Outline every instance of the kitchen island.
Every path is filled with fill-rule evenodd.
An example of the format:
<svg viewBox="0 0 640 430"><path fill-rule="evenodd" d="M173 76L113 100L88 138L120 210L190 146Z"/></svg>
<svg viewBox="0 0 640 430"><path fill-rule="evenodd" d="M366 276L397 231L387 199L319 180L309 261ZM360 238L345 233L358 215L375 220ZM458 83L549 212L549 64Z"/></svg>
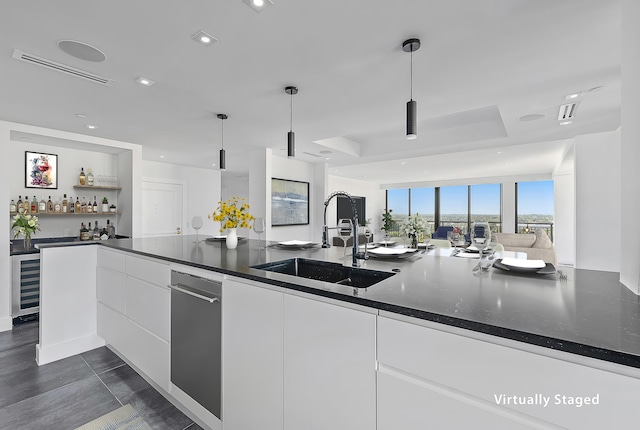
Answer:
<svg viewBox="0 0 640 430"><path fill-rule="evenodd" d="M601 428L607 415L614 414L626 422L633 412L632 399L640 389L640 347L637 340L640 329L637 298L618 282L616 273L563 269L569 279L560 280L558 275L521 276L491 268L487 277L475 277L471 271L477 260L451 257L444 251L419 252L404 259L363 261L362 267L396 274L364 290L256 269L252 266L296 257L350 264L342 248L283 249L275 247L257 250L258 241L242 240L236 250L227 250L223 242L194 242L194 236L109 240L99 243L97 255L97 334L140 371L199 417L205 416L169 382L170 342L167 320L170 305L167 276L172 269L222 282L223 421L200 419L207 427L233 429L260 427L266 429L327 428L418 428L428 422L436 428L464 428L479 421L495 428Z"/></svg>

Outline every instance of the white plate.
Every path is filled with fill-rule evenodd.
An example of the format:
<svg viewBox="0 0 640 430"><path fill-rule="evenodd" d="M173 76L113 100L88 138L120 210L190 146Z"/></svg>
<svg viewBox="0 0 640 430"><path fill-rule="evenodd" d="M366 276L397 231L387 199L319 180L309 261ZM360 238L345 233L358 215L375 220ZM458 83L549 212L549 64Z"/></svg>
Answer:
<svg viewBox="0 0 640 430"><path fill-rule="evenodd" d="M293 246L297 247L304 246L312 245L314 243L309 241L293 240L289 240L291 241L278 242L279 245L286 246Z"/></svg>
<svg viewBox="0 0 640 430"><path fill-rule="evenodd" d="M479 253L466 252L462 251L454 255L457 257L464 258L473 258L478 259L479 257Z"/></svg>
<svg viewBox="0 0 640 430"><path fill-rule="evenodd" d="M411 254L415 253L418 249L402 248L397 248L379 247L369 251L369 254L375 257L384 258L393 258L402 257Z"/></svg>
<svg viewBox="0 0 640 430"><path fill-rule="evenodd" d="M532 268L541 269L546 267L546 263L542 260L530 260L511 258L502 258L502 264L506 266L516 267L521 268Z"/></svg>

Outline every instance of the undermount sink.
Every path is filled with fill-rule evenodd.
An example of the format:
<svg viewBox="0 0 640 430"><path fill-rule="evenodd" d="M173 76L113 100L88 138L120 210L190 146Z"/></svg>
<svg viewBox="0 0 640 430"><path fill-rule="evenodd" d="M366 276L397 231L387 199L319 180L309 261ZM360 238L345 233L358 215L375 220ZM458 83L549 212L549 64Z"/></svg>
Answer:
<svg viewBox="0 0 640 430"><path fill-rule="evenodd" d="M358 288L367 288L396 274L394 273L358 268L344 266L338 263L327 262L323 261L300 258L292 258L290 259L253 266L253 268L327 282Z"/></svg>

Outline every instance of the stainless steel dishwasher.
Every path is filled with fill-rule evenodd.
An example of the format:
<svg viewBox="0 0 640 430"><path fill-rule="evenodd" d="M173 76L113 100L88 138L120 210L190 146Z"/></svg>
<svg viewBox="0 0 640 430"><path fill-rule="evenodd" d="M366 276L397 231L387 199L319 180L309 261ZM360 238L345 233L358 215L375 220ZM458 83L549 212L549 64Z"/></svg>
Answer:
<svg viewBox="0 0 640 430"><path fill-rule="evenodd" d="M221 418L221 283L172 270L171 277L171 346L171 382L220 419Z"/></svg>

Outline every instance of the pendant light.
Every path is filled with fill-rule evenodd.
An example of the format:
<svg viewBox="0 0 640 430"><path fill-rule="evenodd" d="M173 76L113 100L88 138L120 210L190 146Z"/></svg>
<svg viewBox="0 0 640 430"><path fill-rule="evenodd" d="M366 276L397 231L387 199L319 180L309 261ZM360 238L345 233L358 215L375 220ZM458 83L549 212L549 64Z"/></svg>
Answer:
<svg viewBox="0 0 640 430"><path fill-rule="evenodd" d="M298 88L294 86L288 86L285 88L285 92L290 95L290 130L288 133L288 142L287 151L288 157L292 158L295 157L295 134L292 129L293 107L292 105L293 95L296 95L298 92Z"/></svg>
<svg viewBox="0 0 640 430"><path fill-rule="evenodd" d="M229 117L225 114L217 114L217 117L222 121L221 130L221 144L222 142L221 148L219 154L219 166L220 170L225 171L226 169L226 154L224 148L224 122L222 122L228 118Z"/></svg>
<svg viewBox="0 0 640 430"><path fill-rule="evenodd" d="M412 140L417 138L417 102L413 100L413 52L418 50L420 47L420 39L412 38L403 42L402 47L403 51L411 53L411 97L409 102L407 102L406 111L406 139Z"/></svg>

